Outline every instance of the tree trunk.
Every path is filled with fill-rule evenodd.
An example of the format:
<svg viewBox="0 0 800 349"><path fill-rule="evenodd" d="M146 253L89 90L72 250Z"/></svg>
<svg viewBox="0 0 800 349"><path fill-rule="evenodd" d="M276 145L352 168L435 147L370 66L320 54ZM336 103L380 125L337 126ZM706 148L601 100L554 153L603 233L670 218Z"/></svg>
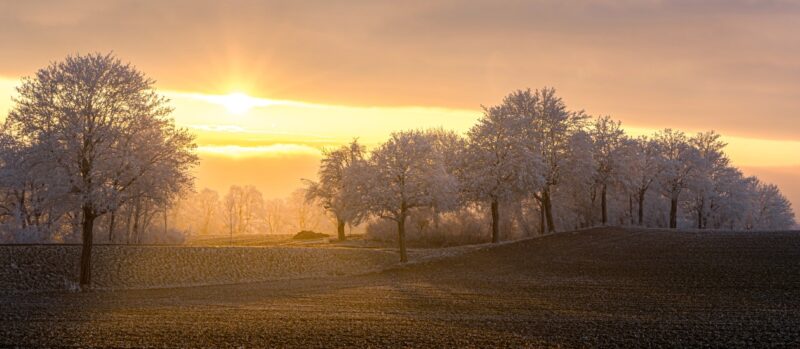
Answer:
<svg viewBox="0 0 800 349"><path fill-rule="evenodd" d="M403 263L407 262L407 255L405 243L405 223L406 215L401 213L401 217L398 221L398 238L400 254L400 262Z"/></svg>
<svg viewBox="0 0 800 349"><path fill-rule="evenodd" d="M82 209L83 213L82 232L82 248L80 264L80 278L79 282L81 290L88 290L91 282L91 254L93 239L93 225L96 217L93 211L90 207L85 205Z"/></svg>
<svg viewBox="0 0 800 349"><path fill-rule="evenodd" d="M111 243L113 243L113 237L115 221L115 211L111 211L110 213L109 232L108 242Z"/></svg>
<svg viewBox="0 0 800 349"><path fill-rule="evenodd" d="M673 229L677 228L677 211L678 201L676 197L673 197L671 200L670 215L669 228Z"/></svg>
<svg viewBox="0 0 800 349"><path fill-rule="evenodd" d="M133 229L134 239L133 239L135 244L137 244L141 242L141 237L139 231L140 216L141 211L140 213L141 206L139 200L137 199L135 206L134 214L133 216L134 220Z"/></svg>
<svg viewBox="0 0 800 349"><path fill-rule="evenodd" d="M643 225L644 207L645 196L645 192L644 191L640 191L638 197L638 223L641 227Z"/></svg>
<svg viewBox="0 0 800 349"><path fill-rule="evenodd" d="M164 234L166 235L168 232L168 209L165 205L164 212Z"/></svg>
<svg viewBox="0 0 800 349"><path fill-rule="evenodd" d="M634 218L633 199L633 195L629 195L629 224L632 225L634 224Z"/></svg>
<svg viewBox="0 0 800 349"><path fill-rule="evenodd" d="M28 225L28 218L27 216L25 206L26 208L25 199L25 192L23 191L21 195L19 197L19 207L18 211L20 216L19 222L20 221L22 228L22 229L26 229Z"/></svg>
<svg viewBox="0 0 800 349"><path fill-rule="evenodd" d="M133 222L132 224L133 218L133 210L130 208L128 208L128 214L126 224L126 244L130 245L131 243L132 232Z"/></svg>
<svg viewBox="0 0 800 349"><path fill-rule="evenodd" d="M607 186L603 184L601 191L601 199L602 221L602 225L606 225L608 221L607 218Z"/></svg>
<svg viewBox="0 0 800 349"><path fill-rule="evenodd" d="M545 233L546 226L545 221L545 212L543 203L540 202L539 209L540 207L540 235L546 234Z"/></svg>
<svg viewBox="0 0 800 349"><path fill-rule="evenodd" d="M492 243L496 243L499 242L499 204L497 199L493 199L491 203L492 225Z"/></svg>
<svg viewBox="0 0 800 349"><path fill-rule="evenodd" d="M549 189L542 192L542 197L545 209L546 224L547 226L548 232L554 232L555 228L553 220L552 205L550 196Z"/></svg>
<svg viewBox="0 0 800 349"><path fill-rule="evenodd" d="M704 211L704 200L700 200L700 204L698 208L697 209L697 225L698 229L704 229L705 226L703 221Z"/></svg>
<svg viewBox="0 0 800 349"><path fill-rule="evenodd" d="M697 209L697 228L699 229L703 229L703 212L702 207L701 207Z"/></svg>
<svg viewBox="0 0 800 349"><path fill-rule="evenodd" d="M337 229L338 237L339 241L344 241L346 240L345 231L345 221L341 219L337 218Z"/></svg>

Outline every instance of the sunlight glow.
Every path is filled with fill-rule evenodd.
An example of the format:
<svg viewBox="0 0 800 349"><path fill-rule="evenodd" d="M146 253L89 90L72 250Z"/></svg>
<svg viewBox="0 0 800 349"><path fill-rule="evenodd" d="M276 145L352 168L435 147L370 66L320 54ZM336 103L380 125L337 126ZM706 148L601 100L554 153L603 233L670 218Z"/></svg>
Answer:
<svg viewBox="0 0 800 349"><path fill-rule="evenodd" d="M213 103L222 106L230 113L236 115L242 115L257 107L263 107L275 104L267 99L252 97L242 92L232 92L226 95L214 95L192 94L187 94L191 97Z"/></svg>
<svg viewBox="0 0 800 349"><path fill-rule="evenodd" d="M221 100L221 104L225 106L228 110L230 112L238 115L243 114L251 109L257 105L258 101L241 92L235 92L227 95Z"/></svg>
<svg viewBox="0 0 800 349"><path fill-rule="evenodd" d="M204 154L231 157L231 158L254 157L281 157L301 155L309 155L318 156L321 154L320 150L313 147L299 144L270 144L272 145L250 146L228 145L213 145L199 146L197 149L199 153Z"/></svg>

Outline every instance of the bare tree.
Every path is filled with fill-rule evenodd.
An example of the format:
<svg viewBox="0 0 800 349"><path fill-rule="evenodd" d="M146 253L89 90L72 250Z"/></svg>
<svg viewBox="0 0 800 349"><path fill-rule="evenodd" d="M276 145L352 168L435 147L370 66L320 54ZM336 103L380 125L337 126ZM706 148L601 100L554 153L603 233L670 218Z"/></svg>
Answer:
<svg viewBox="0 0 800 349"><path fill-rule="evenodd" d="M266 227L270 235L271 234L278 234L284 231L285 226L287 222L286 215L286 206L283 199L269 199L265 203L265 209L264 216Z"/></svg>
<svg viewBox="0 0 800 349"><path fill-rule="evenodd" d="M258 228L258 224L262 219L264 212L264 202L262 194L253 186L250 185L242 187L233 185L229 190L224 199L224 210L223 214L225 223L228 229L231 242L232 243L234 235L248 234L253 232Z"/></svg>
<svg viewBox="0 0 800 349"><path fill-rule="evenodd" d="M288 199L287 208L289 211L287 215L291 218L291 226L297 231L315 230L319 228L321 223L326 220L324 210L317 202L307 200L308 196L307 192L305 188L299 188L291 193Z"/></svg>
<svg viewBox="0 0 800 349"><path fill-rule="evenodd" d="M219 208L220 204L219 194L215 191L207 188L205 188L195 196L195 203L197 211L201 219L200 226L200 233L203 235L208 235L212 220L216 218L217 212Z"/></svg>

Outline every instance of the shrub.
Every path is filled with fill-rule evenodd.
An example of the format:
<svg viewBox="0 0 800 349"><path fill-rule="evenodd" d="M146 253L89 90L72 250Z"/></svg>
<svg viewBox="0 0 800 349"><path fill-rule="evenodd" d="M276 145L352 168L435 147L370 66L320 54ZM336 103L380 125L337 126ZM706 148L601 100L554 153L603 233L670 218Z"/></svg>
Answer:
<svg viewBox="0 0 800 349"><path fill-rule="evenodd" d="M171 228L164 232L163 230L151 229L145 230L143 233L141 242L144 244L183 244L186 239L186 232L178 229Z"/></svg>
<svg viewBox="0 0 800 349"><path fill-rule="evenodd" d="M329 235L328 234L313 232L315 231L308 231L304 230L299 232L293 236L293 239L298 240L305 240L320 239L329 237Z"/></svg>
<svg viewBox="0 0 800 349"><path fill-rule="evenodd" d="M406 238L409 246L422 247L441 247L485 243L491 241L491 237L489 229L489 222L486 217L472 210L463 210L456 212L436 215L428 210L415 210L406 221ZM366 239L390 243L397 243L397 225L395 221L379 219L369 223L366 228Z"/></svg>

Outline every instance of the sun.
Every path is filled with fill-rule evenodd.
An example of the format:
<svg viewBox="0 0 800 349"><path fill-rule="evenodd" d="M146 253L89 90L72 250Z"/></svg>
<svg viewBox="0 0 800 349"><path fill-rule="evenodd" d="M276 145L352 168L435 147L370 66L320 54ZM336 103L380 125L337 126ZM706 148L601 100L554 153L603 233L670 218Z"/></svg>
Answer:
<svg viewBox="0 0 800 349"><path fill-rule="evenodd" d="M244 93L240 92L232 92L227 95L223 96L219 99L219 103L225 107L230 113L238 115L244 114L250 110L254 107L259 106L263 104L259 99L251 97Z"/></svg>

